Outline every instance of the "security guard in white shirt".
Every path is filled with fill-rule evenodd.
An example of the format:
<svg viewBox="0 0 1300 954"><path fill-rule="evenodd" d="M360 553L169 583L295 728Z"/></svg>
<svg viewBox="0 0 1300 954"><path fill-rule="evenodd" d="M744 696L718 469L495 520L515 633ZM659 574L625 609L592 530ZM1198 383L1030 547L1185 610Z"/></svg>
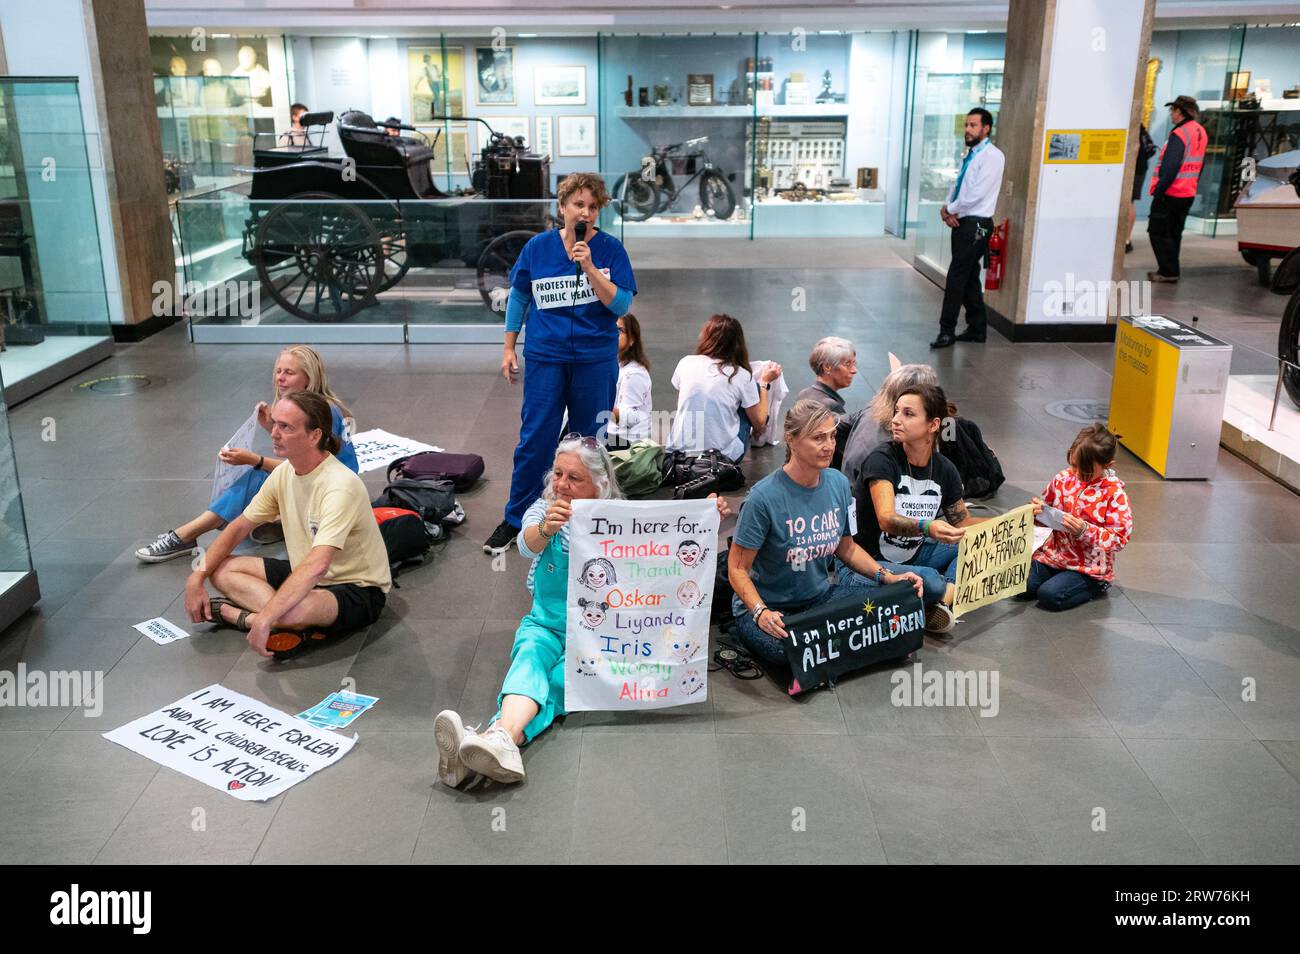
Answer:
<svg viewBox="0 0 1300 954"><path fill-rule="evenodd" d="M929 346L933 349L949 347L956 341L983 343L986 338L987 317L982 293L981 266L993 227L993 218L1004 169L1004 154L988 140L992 125L992 115L984 108L974 108L966 115L964 140L968 149L956 181L940 214L945 224L952 228L952 258L948 269L940 321L940 334ZM958 315L964 304L967 326L961 334L955 334Z"/></svg>

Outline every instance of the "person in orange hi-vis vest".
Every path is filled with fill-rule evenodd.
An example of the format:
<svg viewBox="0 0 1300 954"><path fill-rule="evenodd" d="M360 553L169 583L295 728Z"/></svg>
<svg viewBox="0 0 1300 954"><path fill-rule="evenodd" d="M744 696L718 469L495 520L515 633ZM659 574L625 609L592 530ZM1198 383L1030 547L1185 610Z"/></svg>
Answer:
<svg viewBox="0 0 1300 954"><path fill-rule="evenodd" d="M1195 198L1200 174L1204 163L1208 136L1197 120L1199 109L1196 100L1189 96L1181 95L1168 104L1172 128L1150 179L1149 188L1152 199L1148 222L1148 231L1157 262L1157 270L1146 274L1152 282L1176 283L1180 277L1179 258L1181 238L1186 218Z"/></svg>

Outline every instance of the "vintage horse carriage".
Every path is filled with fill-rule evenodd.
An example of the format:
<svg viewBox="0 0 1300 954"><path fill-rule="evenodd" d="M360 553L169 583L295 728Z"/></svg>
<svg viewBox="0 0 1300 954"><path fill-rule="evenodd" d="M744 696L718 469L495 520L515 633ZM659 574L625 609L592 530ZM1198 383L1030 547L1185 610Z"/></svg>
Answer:
<svg viewBox="0 0 1300 954"><path fill-rule="evenodd" d="M323 145L324 129L334 118L332 111L304 114L305 143L255 149L248 220L243 234L243 255L255 269L264 292L289 314L308 321L339 322L376 303L377 296L401 282L410 269L437 266L474 269L482 302L496 313L504 312L509 270L526 241L554 224L549 192L549 158L528 153L522 142L492 131L484 120L490 139L475 162L470 189L461 194L446 194L433 183L430 166L436 151L413 126L377 123L359 110L340 114L336 127L345 156L331 156ZM462 117L436 117L459 122L472 121Z"/></svg>

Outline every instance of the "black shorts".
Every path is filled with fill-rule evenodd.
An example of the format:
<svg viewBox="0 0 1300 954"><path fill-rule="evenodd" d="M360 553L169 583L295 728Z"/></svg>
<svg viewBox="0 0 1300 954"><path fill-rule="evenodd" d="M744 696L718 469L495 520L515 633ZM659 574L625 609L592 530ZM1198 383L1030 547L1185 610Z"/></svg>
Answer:
<svg viewBox="0 0 1300 954"><path fill-rule="evenodd" d="M338 614L334 623L321 631L329 638L345 635L372 624L377 620L386 601L386 594L378 587L346 583L315 587L330 592L334 597L338 607ZM277 591L291 575L292 569L289 561L277 558L263 557L264 571L267 581Z"/></svg>

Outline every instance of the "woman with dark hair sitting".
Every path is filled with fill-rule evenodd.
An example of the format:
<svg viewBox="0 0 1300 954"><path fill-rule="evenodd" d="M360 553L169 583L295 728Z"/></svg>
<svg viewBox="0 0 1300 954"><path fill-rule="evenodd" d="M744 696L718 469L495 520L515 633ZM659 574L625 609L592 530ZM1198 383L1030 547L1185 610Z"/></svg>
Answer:
<svg viewBox="0 0 1300 954"><path fill-rule="evenodd" d="M847 478L829 466L834 453L837 421L831 410L815 400L798 400L785 417L786 464L755 484L743 506L729 552L728 576L735 593L733 601L737 638L750 653L768 662L786 666L784 614L801 612L857 591L909 579L921 596L922 581L914 572L893 573L856 544L852 536L851 493ZM828 575L834 557L852 571L832 582Z"/></svg>
<svg viewBox="0 0 1300 954"><path fill-rule="evenodd" d="M878 445L864 462L858 484L866 487L871 505L858 511L858 542L888 569L915 571L925 583L923 598L927 606L927 629L936 633L951 632L955 619L950 608L954 599L958 545L967 527L977 522L970 516L963 498L963 483L956 467L938 451L938 439L949 406L943 391L935 385L916 385L899 391L891 424L892 441Z"/></svg>
<svg viewBox="0 0 1300 954"><path fill-rule="evenodd" d="M651 438L652 389L649 360L645 352L639 323L634 315L628 313L618 318L619 340L619 369L615 400L606 429L606 445L612 448L627 447L636 441Z"/></svg>
<svg viewBox="0 0 1300 954"><path fill-rule="evenodd" d="M666 450L697 453L714 448L736 463L743 458L751 429L762 430L767 423L771 385L781 374L781 366L771 361L756 380L752 373L741 322L726 314L715 314L708 319L700 333L695 354L681 358L673 375L672 384L679 391L676 415Z"/></svg>

